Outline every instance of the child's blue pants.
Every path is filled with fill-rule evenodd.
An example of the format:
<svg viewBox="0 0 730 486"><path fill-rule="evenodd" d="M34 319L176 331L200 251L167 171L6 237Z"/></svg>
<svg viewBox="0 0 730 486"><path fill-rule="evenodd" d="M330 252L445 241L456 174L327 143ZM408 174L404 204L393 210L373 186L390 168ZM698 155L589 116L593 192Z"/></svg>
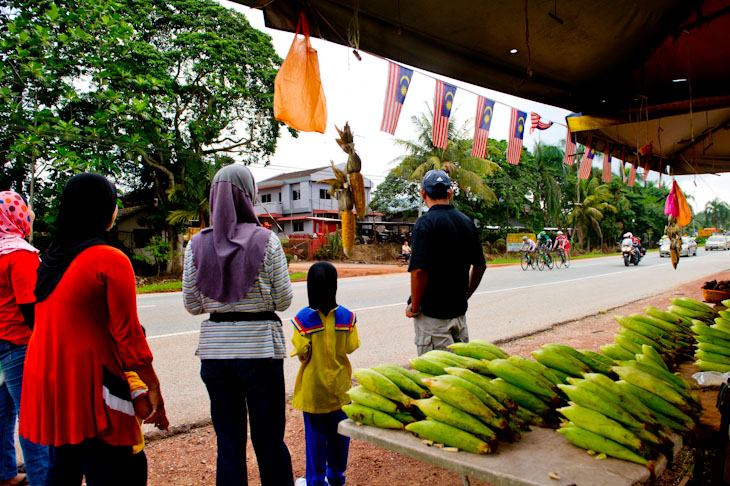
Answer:
<svg viewBox="0 0 730 486"><path fill-rule="evenodd" d="M348 418L341 409L333 412L322 414L303 413L305 429L306 451L306 476L307 486L326 486L325 476L331 486L340 486L345 484L345 478L349 449L349 437L338 434L337 429L339 422Z"/></svg>

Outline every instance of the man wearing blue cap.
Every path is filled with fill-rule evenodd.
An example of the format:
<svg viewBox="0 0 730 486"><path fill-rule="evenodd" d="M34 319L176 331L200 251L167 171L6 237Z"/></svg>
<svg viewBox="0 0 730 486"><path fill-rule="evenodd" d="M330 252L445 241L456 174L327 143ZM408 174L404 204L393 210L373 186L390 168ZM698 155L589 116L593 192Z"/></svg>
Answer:
<svg viewBox="0 0 730 486"><path fill-rule="evenodd" d="M450 202L453 192L449 176L443 170L431 170L424 175L420 192L429 210L416 223L413 231L411 260L409 266L411 277L411 295L406 311L406 316L414 319L415 339L418 355L434 349L445 349L453 342L469 342L465 316L468 299L478 287L486 267L478 232L473 222L455 208Z"/></svg>

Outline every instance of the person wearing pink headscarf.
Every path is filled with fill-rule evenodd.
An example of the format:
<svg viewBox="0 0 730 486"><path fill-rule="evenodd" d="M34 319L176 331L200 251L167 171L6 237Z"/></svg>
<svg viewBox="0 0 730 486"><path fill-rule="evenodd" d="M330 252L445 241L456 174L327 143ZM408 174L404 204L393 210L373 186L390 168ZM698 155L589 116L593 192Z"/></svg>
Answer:
<svg viewBox="0 0 730 486"><path fill-rule="evenodd" d="M27 474L18 474L15 452L15 429L20 407L24 362L27 346L33 326L35 298L34 291L39 263L38 250L23 239L30 233L34 214L21 195L13 191L2 191L0 195L0 363L5 374L5 380L0 387L0 486L29 484L33 486L45 484L49 454L48 447L33 443L20 436Z"/></svg>

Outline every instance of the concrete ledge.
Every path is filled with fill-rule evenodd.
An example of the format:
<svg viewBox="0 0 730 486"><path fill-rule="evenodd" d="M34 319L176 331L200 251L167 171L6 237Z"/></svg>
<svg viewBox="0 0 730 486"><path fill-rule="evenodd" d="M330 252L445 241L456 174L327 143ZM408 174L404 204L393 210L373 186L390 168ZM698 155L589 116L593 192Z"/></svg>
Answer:
<svg viewBox="0 0 730 486"><path fill-rule="evenodd" d="M616 459L597 460L584 450L574 446L565 438L551 429L534 428L528 432L523 432L521 440L512 444L500 442L496 454L478 455L462 451L450 453L439 448L426 446L419 438L409 432L360 426L348 419L339 424L338 433L459 473L465 476L486 481L498 486L546 486L569 485L631 486L651 479L649 469L640 465ZM667 460L663 455L656 462L656 476L660 475L666 468ZM682 438L676 435L672 437L675 446L674 455L682 448ZM550 478L549 473L557 473L561 479L556 480Z"/></svg>

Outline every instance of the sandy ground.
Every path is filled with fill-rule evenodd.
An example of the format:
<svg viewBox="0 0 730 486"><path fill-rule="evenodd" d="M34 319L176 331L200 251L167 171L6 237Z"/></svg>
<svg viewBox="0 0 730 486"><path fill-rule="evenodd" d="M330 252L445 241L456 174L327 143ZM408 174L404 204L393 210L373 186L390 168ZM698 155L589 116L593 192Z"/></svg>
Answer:
<svg viewBox="0 0 730 486"><path fill-rule="evenodd" d="M645 306L656 306L665 309L669 304L668 299L679 296L686 296L702 300L701 286L705 280L718 279L730 279L730 274L722 273L677 287L670 291L603 313L559 325L540 333L498 344L510 354L528 356L531 351L546 343L555 342L566 344L578 349L598 350L601 345L612 342L612 336L618 326L613 316L642 312ZM146 447L149 463L149 485L154 486L175 486L215 484L216 441L213 427L209 425L170 437L154 440ZM347 476L347 485L448 486L461 486L461 480L456 474L353 439L351 445ZM300 412L288 406L287 411L287 427L285 439L291 453L295 478L304 476L305 467L304 429ZM406 270L392 265L367 265L366 273L356 273L365 270L365 265L337 264L338 272L370 275ZM260 484L254 454L249 442L247 458L250 485ZM685 464L681 463L659 483L664 485L677 484L683 475ZM472 486L485 486L489 483L472 480ZM295 271L306 271L308 264L294 263L302 267ZM567 305L572 296L565 296Z"/></svg>

